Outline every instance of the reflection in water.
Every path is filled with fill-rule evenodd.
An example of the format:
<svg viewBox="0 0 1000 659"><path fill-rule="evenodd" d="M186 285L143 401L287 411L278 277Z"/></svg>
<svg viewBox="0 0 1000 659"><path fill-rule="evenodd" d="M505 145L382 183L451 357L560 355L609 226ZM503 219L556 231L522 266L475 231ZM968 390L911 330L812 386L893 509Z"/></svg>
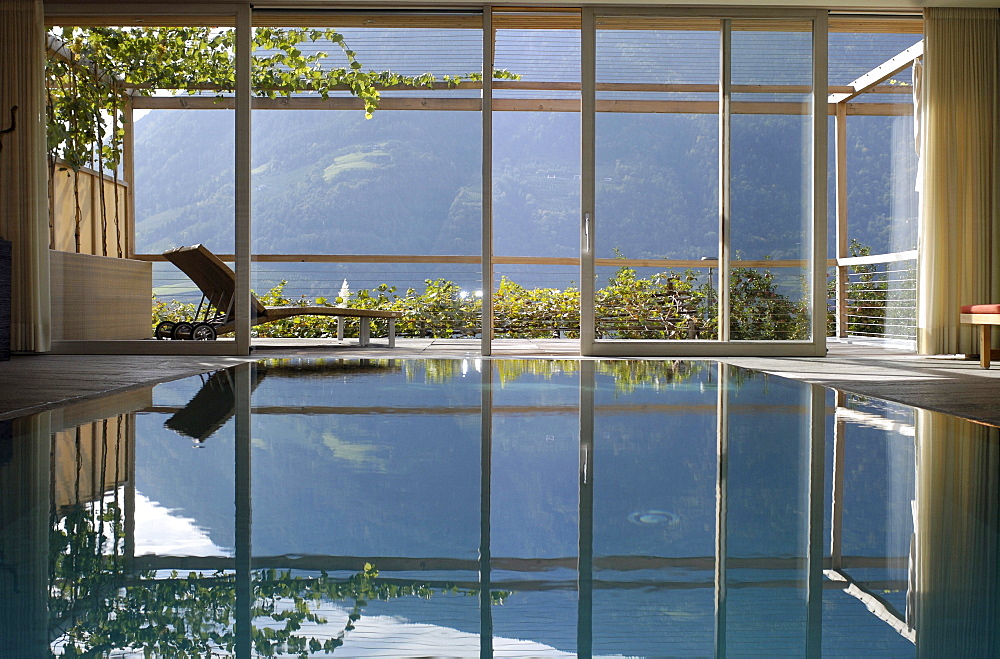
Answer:
<svg viewBox="0 0 1000 659"><path fill-rule="evenodd" d="M235 414L236 398L231 373L227 370L219 370L205 378L200 389L188 403L165 421L164 427L202 443L223 426Z"/></svg>
<svg viewBox="0 0 1000 659"><path fill-rule="evenodd" d="M647 511L637 511L633 512L628 515L628 521L638 525L664 525L670 527L676 526L680 520L679 516L672 512L656 510L649 510Z"/></svg>
<svg viewBox="0 0 1000 659"><path fill-rule="evenodd" d="M232 418L236 409L236 395L234 390L233 373L228 369L222 369L205 376L198 376L202 381L201 388L184 406L164 422L164 427L184 436L191 438L200 446ZM251 393L266 375L266 369L254 367Z"/></svg>
<svg viewBox="0 0 1000 659"><path fill-rule="evenodd" d="M1000 438L998 429L927 411L917 411L918 456L915 516L915 557L911 585L912 621L917 633L918 647L924 656L996 656L1000 650L1000 549Z"/></svg>
<svg viewBox="0 0 1000 659"><path fill-rule="evenodd" d="M777 654L995 656L1000 648L997 636L1000 435L995 428L708 363L652 361L340 361L268 363L158 386L151 396L106 401L105 410L68 410L14 422L0 438L0 641L10 657L133 649L136 656L323 654L556 656L571 653L628 656ZM204 448L190 452L176 434L194 438Z"/></svg>

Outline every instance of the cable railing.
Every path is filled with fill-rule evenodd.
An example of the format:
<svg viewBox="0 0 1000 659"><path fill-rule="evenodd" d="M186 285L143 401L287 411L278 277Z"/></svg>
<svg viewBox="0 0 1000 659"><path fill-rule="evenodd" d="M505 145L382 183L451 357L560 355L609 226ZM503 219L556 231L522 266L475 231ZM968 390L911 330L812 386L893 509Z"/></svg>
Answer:
<svg viewBox="0 0 1000 659"><path fill-rule="evenodd" d="M838 259L837 269L844 283L831 302L839 320L835 335L844 338L856 338L911 342L916 341L917 257L916 250Z"/></svg>

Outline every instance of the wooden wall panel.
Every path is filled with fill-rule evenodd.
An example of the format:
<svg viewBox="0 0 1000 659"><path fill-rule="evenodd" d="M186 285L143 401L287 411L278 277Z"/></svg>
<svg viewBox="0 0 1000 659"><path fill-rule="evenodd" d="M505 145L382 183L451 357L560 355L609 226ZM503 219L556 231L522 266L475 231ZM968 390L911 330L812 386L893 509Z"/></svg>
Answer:
<svg viewBox="0 0 1000 659"><path fill-rule="evenodd" d="M50 247L60 251L112 256L124 255L127 232L126 220L127 186L120 180L117 185L110 177L102 177L92 170L84 169L75 174L70 169L61 169L61 164L52 175L52 196L53 214ZM76 228L79 221L79 250L77 249ZM102 180L104 191L103 201L101 197ZM115 195L117 189L117 207ZM102 200L104 211L102 215Z"/></svg>
<svg viewBox="0 0 1000 659"><path fill-rule="evenodd" d="M51 251L52 341L89 340L133 340L150 338L152 272L151 263L132 260L56 251Z"/></svg>

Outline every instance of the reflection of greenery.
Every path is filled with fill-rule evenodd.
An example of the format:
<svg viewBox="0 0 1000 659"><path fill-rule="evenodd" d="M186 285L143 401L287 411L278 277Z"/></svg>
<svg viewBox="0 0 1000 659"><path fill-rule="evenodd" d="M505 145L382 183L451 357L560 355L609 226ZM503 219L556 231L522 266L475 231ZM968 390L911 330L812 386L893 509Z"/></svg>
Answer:
<svg viewBox="0 0 1000 659"><path fill-rule="evenodd" d="M596 374L614 377L616 393L629 393L641 387L648 386L656 389L685 381L703 369L706 364L685 360L600 360L595 363ZM558 374L574 374L580 371L580 360L498 360L496 364L497 374L502 387L525 374L549 379Z"/></svg>
<svg viewBox="0 0 1000 659"><path fill-rule="evenodd" d="M411 360L404 362L404 370L408 382L415 382L422 371L424 382L437 384L446 382L462 375L463 364L466 360L448 359L435 359L431 360Z"/></svg>
<svg viewBox="0 0 1000 659"><path fill-rule="evenodd" d="M103 511L93 511L80 503L69 507L62 519L52 526L49 542L50 586L50 621L54 628L72 627L77 619L87 615L87 609L123 574L122 543L107 538L121 538L123 534L121 509L113 503L107 505ZM110 556L104 553L110 550Z"/></svg>
<svg viewBox="0 0 1000 659"><path fill-rule="evenodd" d="M220 650L232 652L235 646L236 575L232 572L190 573L185 577L173 572L164 578L151 571L128 574L122 552L124 544L120 510L112 506L102 515L95 515L82 505L72 509L50 532L50 606L53 634L65 655L104 656L119 649L140 649L148 656L179 657L207 657ZM309 576L293 575L290 570L256 570L252 576L254 604L250 616L259 623L250 630L254 651L262 656L290 653L304 657L319 652L331 653L344 644L345 635L354 628L368 602L414 596L426 599L436 594L478 595L478 591L449 585L436 587L420 582L397 583L379 580L376 566L366 562L362 571L345 578L333 577L324 572ZM310 636L303 628L306 624L320 625L329 622L313 611L319 603L352 602L345 625L337 635L323 639ZM502 604L509 592L491 591L492 604Z"/></svg>
<svg viewBox="0 0 1000 659"><path fill-rule="evenodd" d="M496 360L493 365L501 387L513 382L522 376L527 374L547 380L551 380L555 376L565 374L574 374L580 371L579 360Z"/></svg>
<svg viewBox="0 0 1000 659"><path fill-rule="evenodd" d="M642 387L651 387L655 390L684 382L707 368L711 370L711 365L706 362L698 362L687 360L654 361L650 360L624 361L623 360L597 362L597 374L614 376L615 382L616 393L630 393Z"/></svg>
<svg viewBox="0 0 1000 659"><path fill-rule="evenodd" d="M300 359L279 358L265 359L256 362L258 371L267 376L284 377L340 377L345 375L375 373L387 373L399 369L398 361L390 359L355 359L312 357Z"/></svg>
<svg viewBox="0 0 1000 659"><path fill-rule="evenodd" d="M268 373L300 373L339 374L353 371L364 372L390 371L401 367L408 382L444 383L463 376L463 369L469 369L468 359L454 359L360 360L329 359L315 360L322 364L281 359L262 361L259 367ZM657 388L685 381L703 370L705 363L686 360L599 360L595 362L596 373L614 377L618 393L628 393L642 386ZM492 361L501 387L525 375L548 380L561 375L573 375L579 372L581 362L576 360L533 359L500 359Z"/></svg>

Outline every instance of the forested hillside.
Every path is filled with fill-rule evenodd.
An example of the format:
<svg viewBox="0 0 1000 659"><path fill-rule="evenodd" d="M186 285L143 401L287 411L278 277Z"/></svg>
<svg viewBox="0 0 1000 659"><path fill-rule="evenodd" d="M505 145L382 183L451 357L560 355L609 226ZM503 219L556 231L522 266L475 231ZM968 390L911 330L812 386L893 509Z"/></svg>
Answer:
<svg viewBox="0 0 1000 659"><path fill-rule="evenodd" d="M264 253L479 254L481 116L474 112L379 112L369 121L358 111L257 111L253 118L253 251ZM615 249L627 257L697 258L714 253L716 244L718 159L717 117L710 115L622 115L598 115L598 250L608 256ZM233 251L234 143L233 112L221 110L153 111L136 124L137 245L141 252L159 252L174 245L201 242L220 252ZM568 113L509 112L495 114L494 203L497 254L572 257L579 246L579 116ZM734 249L747 258L785 258L800 255L807 200L802 194L801 117L734 117L733 156ZM891 148L907 134L893 118L852 118L849 144L851 236L877 252L911 248L915 226L893 233L889 218L915 212L894 203L894 192L912 190L912 180L898 174L913 166Z"/></svg>

